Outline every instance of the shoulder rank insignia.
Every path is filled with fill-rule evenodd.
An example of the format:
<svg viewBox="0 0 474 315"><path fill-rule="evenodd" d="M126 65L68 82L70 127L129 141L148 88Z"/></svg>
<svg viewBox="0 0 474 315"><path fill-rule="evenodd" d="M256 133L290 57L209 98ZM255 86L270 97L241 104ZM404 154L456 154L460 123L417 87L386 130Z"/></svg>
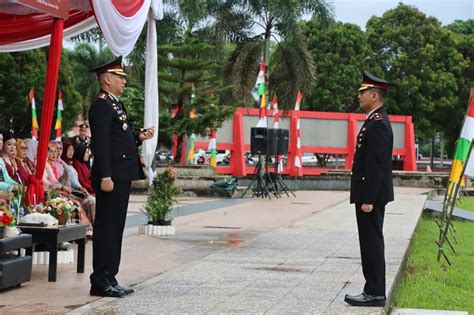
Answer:
<svg viewBox="0 0 474 315"><path fill-rule="evenodd" d="M108 97L109 96L105 93L101 93L97 96L102 99L107 99Z"/></svg>
<svg viewBox="0 0 474 315"><path fill-rule="evenodd" d="M374 113L374 120L382 120L382 115L379 113Z"/></svg>

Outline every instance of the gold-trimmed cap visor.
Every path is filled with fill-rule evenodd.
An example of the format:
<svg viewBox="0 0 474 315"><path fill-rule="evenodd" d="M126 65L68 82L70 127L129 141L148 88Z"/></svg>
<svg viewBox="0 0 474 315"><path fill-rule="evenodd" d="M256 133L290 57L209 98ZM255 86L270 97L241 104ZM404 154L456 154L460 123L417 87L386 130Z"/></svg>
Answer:
<svg viewBox="0 0 474 315"><path fill-rule="evenodd" d="M99 75L103 73L111 73L123 76L127 76L127 75L124 71L124 69L122 63L122 56L118 57L112 61L107 63L91 69L91 72L95 72L98 76Z"/></svg>

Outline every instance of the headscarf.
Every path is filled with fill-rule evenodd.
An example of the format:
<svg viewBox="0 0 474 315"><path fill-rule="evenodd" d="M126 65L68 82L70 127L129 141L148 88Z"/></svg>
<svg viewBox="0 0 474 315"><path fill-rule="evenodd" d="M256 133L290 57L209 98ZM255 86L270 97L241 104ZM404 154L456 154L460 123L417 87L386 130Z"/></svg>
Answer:
<svg viewBox="0 0 474 315"><path fill-rule="evenodd" d="M38 142L39 141L28 138L26 138L25 141L27 149L26 153L27 159L34 163L35 163L37 155Z"/></svg>
<svg viewBox="0 0 474 315"><path fill-rule="evenodd" d="M26 147L26 144L24 139L17 138L16 140L17 150L17 154L16 159L21 162L23 161L23 158L20 157L20 152L21 152L20 148L24 143Z"/></svg>
<svg viewBox="0 0 474 315"><path fill-rule="evenodd" d="M71 142L66 141L64 142L63 143L63 151L61 157L64 162L69 165L72 165L73 163L74 155L73 158L68 158L67 156L67 152L70 146L71 148L71 146L75 149L74 153L75 155L76 150Z"/></svg>
<svg viewBox="0 0 474 315"><path fill-rule="evenodd" d="M81 163L85 163L84 161L84 157L87 147L81 144L77 144L73 147L75 148L74 157L72 157L76 160L80 161Z"/></svg>

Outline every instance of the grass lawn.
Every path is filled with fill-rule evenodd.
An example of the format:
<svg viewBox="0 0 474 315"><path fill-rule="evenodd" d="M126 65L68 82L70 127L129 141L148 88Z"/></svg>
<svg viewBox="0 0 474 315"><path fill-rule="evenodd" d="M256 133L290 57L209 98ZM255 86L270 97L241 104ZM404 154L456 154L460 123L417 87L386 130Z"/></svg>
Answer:
<svg viewBox="0 0 474 315"><path fill-rule="evenodd" d="M458 242L455 246L458 255L453 254L447 244L445 248L452 265L448 266L443 257L437 262L437 247L434 241L438 239L438 228L433 218L424 215L417 230L399 287L394 300L393 307L467 311L474 315L474 222L463 221L455 221L456 235Z"/></svg>
<svg viewBox="0 0 474 315"><path fill-rule="evenodd" d="M474 197L468 196L461 196L456 202L456 207L466 210L473 211L474 213Z"/></svg>

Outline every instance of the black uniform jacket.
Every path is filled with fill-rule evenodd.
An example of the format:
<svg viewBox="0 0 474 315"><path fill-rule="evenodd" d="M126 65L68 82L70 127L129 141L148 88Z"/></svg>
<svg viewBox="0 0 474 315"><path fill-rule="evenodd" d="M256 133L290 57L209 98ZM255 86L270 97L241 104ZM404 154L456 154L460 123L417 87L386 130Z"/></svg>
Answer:
<svg viewBox="0 0 474 315"><path fill-rule="evenodd" d="M113 181L120 182L136 180L145 178L144 173L139 160L138 147L141 143L138 138L134 133L124 105L105 90L101 90L98 96L92 103L89 112L89 118L91 133L91 149L94 156L94 159L91 171L91 180L96 183L105 177L111 177Z"/></svg>
<svg viewBox="0 0 474 315"><path fill-rule="evenodd" d="M394 196L392 176L392 161L393 135L391 125L384 107L380 107L366 120L357 137L357 141L356 148L352 170L350 200L351 203L384 204L394 200Z"/></svg>

